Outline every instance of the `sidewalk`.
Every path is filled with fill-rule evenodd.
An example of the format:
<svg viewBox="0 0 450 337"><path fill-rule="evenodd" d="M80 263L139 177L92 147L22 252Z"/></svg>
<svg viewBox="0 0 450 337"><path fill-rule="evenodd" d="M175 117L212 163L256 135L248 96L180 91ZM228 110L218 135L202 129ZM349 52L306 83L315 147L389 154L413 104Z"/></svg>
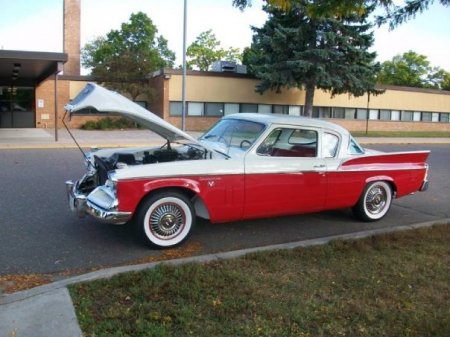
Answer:
<svg viewBox="0 0 450 337"><path fill-rule="evenodd" d="M130 147L134 146L138 147L145 146L161 145L164 141L160 136L148 130L126 130L104 131L92 131L76 129L72 129L71 132L82 148L99 147ZM0 149L26 149L76 148L76 144L65 129L59 129L57 132L58 141L55 141L55 131L52 129L0 129ZM400 138L378 137L358 137L358 142L363 145L374 144L450 144L450 138ZM191 135L196 138L203 134L200 132L187 132Z"/></svg>

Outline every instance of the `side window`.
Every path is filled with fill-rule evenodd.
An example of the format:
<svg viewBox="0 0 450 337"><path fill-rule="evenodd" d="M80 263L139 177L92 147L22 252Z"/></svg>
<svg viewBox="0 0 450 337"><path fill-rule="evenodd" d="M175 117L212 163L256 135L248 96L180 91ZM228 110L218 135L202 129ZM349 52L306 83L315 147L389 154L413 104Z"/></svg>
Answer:
<svg viewBox="0 0 450 337"><path fill-rule="evenodd" d="M352 137L350 140L350 141L348 149L348 153L353 155L354 154L364 154L364 151Z"/></svg>
<svg viewBox="0 0 450 337"><path fill-rule="evenodd" d="M282 132L282 129L274 129L258 148L256 153L260 155L271 156L272 150L274 146L277 142Z"/></svg>
<svg viewBox="0 0 450 337"><path fill-rule="evenodd" d="M276 157L313 157L317 156L318 133L314 130L300 129L295 129L279 128L272 131L262 144L261 144L257 150L257 154Z"/></svg>
<svg viewBox="0 0 450 337"><path fill-rule="evenodd" d="M326 158L332 158L336 156L338 148L339 138L334 134L330 134L332 133L325 132L323 135L323 157Z"/></svg>

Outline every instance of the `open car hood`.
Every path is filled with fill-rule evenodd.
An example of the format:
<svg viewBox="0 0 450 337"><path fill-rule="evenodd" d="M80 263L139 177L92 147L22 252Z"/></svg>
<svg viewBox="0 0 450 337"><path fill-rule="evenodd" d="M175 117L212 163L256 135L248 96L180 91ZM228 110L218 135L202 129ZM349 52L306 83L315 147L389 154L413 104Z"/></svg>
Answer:
<svg viewBox="0 0 450 337"><path fill-rule="evenodd" d="M195 144L206 147L196 139L137 104L117 93L106 89L94 83L88 83L82 91L69 103L64 106L70 115L84 109L91 108L101 112L111 112L119 115L128 117L143 126L149 129L169 141L186 140Z"/></svg>

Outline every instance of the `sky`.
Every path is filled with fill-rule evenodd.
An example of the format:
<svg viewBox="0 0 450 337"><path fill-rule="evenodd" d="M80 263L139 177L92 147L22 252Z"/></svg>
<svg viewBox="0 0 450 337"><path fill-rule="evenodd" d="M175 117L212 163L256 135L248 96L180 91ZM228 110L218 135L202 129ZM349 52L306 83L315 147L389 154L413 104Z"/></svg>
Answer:
<svg viewBox="0 0 450 337"><path fill-rule="evenodd" d="M140 11L146 13L157 27L159 34L169 40L169 48L177 54L176 66L181 64L182 54L183 22L183 0L81 0L81 46L97 37L106 35L111 29L120 29L121 23L128 21L131 14ZM63 34L62 30L63 14L63 0L0 0L0 49L11 50L62 52ZM432 66L438 66L450 72L450 7L444 7L437 0L429 9L408 22L391 31L384 27L374 29L375 42L372 50L377 52L379 62L390 60L394 56L412 50L427 57ZM232 0L187 0L188 7L187 22L187 45L193 42L200 33L212 29L223 48L233 47L242 49L251 44L252 34L251 26L262 27L267 17L262 8L263 0L252 0L252 6L242 12L232 6Z"/></svg>

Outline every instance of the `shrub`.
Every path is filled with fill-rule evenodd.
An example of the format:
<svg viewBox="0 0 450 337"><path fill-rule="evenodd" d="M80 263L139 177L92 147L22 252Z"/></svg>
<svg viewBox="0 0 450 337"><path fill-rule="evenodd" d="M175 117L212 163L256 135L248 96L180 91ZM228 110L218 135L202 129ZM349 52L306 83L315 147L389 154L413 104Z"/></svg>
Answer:
<svg viewBox="0 0 450 337"><path fill-rule="evenodd" d="M106 130L121 129L140 128L140 126L134 122L125 118L114 118L106 117L96 121L88 121L84 123L81 127L81 129L88 130Z"/></svg>

